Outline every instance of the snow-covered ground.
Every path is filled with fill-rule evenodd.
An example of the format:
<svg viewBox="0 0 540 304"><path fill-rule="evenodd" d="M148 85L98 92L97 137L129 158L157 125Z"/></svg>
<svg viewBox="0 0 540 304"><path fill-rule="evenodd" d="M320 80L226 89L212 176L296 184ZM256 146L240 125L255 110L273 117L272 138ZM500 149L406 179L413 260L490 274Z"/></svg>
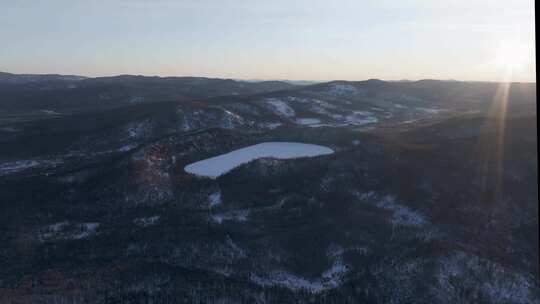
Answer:
<svg viewBox="0 0 540 304"><path fill-rule="evenodd" d="M274 98L270 98L266 100L266 101L272 111L281 116L289 118L295 116L295 111L285 102L279 99Z"/></svg>
<svg viewBox="0 0 540 304"><path fill-rule="evenodd" d="M188 165L184 168L186 172L201 176L212 178L216 178L243 164L259 158L267 158L288 159L304 157L311 157L332 154L334 151L330 148L318 145L289 142L267 142L246 147L224 154L196 162Z"/></svg>
<svg viewBox="0 0 540 304"><path fill-rule="evenodd" d="M21 160L17 161L0 164L0 175L12 173L22 171L26 169L38 166L40 164L38 161L34 160Z"/></svg>
<svg viewBox="0 0 540 304"><path fill-rule="evenodd" d="M151 127L150 121L148 120L144 120L142 121L136 122L129 124L126 128L130 138L132 138L139 139L149 135Z"/></svg>
<svg viewBox="0 0 540 304"><path fill-rule="evenodd" d="M220 109L224 112L223 118L222 118L220 123L220 127L226 129L233 129L236 127L243 125L247 123L248 124L250 125L254 122L248 121L247 121L239 115L223 108Z"/></svg>
<svg viewBox="0 0 540 304"><path fill-rule="evenodd" d="M361 126L378 123L380 121L377 117L373 112L365 111L354 111L349 114L345 116L338 114L333 114L329 115L333 121L317 122L318 119L310 119L306 121L301 121L297 118L296 123L298 124L316 128L317 127L342 127Z"/></svg>
<svg viewBox="0 0 540 304"><path fill-rule="evenodd" d="M417 228L424 227L430 222L422 214L402 204L400 204L394 195L380 195L373 191L363 192L357 191L353 191L353 195L363 202L372 202L379 208L387 210L391 212L391 216L389 220L394 227L400 226L415 227ZM436 231L432 231L427 234L434 234Z"/></svg>
<svg viewBox="0 0 540 304"><path fill-rule="evenodd" d="M277 270L263 276L252 274L250 277L251 281L262 286L281 286L296 291L302 290L313 293L319 293L325 290L336 288L340 286L344 277L350 269L348 266L343 263L342 255L344 251L339 245L337 248L329 248L327 255L334 261L330 268L323 272L319 278L311 279L304 278L283 270Z"/></svg>
<svg viewBox="0 0 540 304"><path fill-rule="evenodd" d="M43 109L41 110L40 111L46 114L53 115L61 115L61 113L55 112L57 111Z"/></svg>
<svg viewBox="0 0 540 304"><path fill-rule="evenodd" d="M0 163L0 176L20 172L29 169L33 168L37 168L41 169L53 167L62 163L62 159L50 159L46 160L42 159L30 159L28 160L20 160L9 162L4 163Z"/></svg>
<svg viewBox="0 0 540 304"><path fill-rule="evenodd" d="M146 227L154 225L158 223L160 219L160 217L159 215L155 215L155 216L139 218L134 219L133 221L136 225L144 227Z"/></svg>
<svg viewBox="0 0 540 304"><path fill-rule="evenodd" d="M317 280L313 281L300 277L288 272L284 271L276 271L265 277L260 276L256 275L253 275L249 278L255 283L262 286L281 286L296 291L301 290L305 290L313 293L317 293L325 289L321 282Z"/></svg>
<svg viewBox="0 0 540 304"><path fill-rule="evenodd" d="M83 223L72 223L68 221L63 221L65 222L60 222L46 226L42 231L39 236L42 241L72 240L84 239L96 234L100 224L95 222Z"/></svg>
<svg viewBox="0 0 540 304"><path fill-rule="evenodd" d="M367 124L376 123L378 122L378 118L371 112L363 111L356 111L351 114L346 116L345 121L346 119L346 122L352 125L363 125Z"/></svg>
<svg viewBox="0 0 540 304"><path fill-rule="evenodd" d="M421 107L417 107L414 109L421 111L431 114L439 114L439 113L447 111L448 110L443 109L425 108Z"/></svg>
<svg viewBox="0 0 540 304"><path fill-rule="evenodd" d="M296 123L302 125L310 125L319 124L322 122L318 119L314 118L298 118L297 120L296 118Z"/></svg>
<svg viewBox="0 0 540 304"><path fill-rule="evenodd" d="M131 150L135 148L136 146L137 148L137 144L133 143L129 144L124 145L117 149L117 151L122 152L126 152Z"/></svg>
<svg viewBox="0 0 540 304"><path fill-rule="evenodd" d="M363 90L359 89L352 85L348 84L332 84L327 92L328 94L337 96L354 94L363 93Z"/></svg>
<svg viewBox="0 0 540 304"><path fill-rule="evenodd" d="M142 96L133 96L128 99L128 103L133 104L140 103L144 102L144 97Z"/></svg>
<svg viewBox="0 0 540 304"><path fill-rule="evenodd" d="M415 211L414 211L407 207L397 203L394 196L390 195L386 195L377 203L377 207L385 209L392 211L392 216L391 221L394 226L404 226L419 227L425 224L426 220L422 215Z"/></svg>
<svg viewBox="0 0 540 304"><path fill-rule="evenodd" d="M248 220L249 212L249 210L232 210L234 211L230 211L223 213L212 214L211 216L211 220L219 224L221 224L225 221L242 222L244 222Z"/></svg>
<svg viewBox="0 0 540 304"><path fill-rule="evenodd" d="M279 122L267 122L265 123L259 123L258 126L259 128L272 130L277 128L283 125Z"/></svg>
<svg viewBox="0 0 540 304"><path fill-rule="evenodd" d="M437 264L435 273L437 286L435 294L439 301L437 302L442 302L448 299L454 299L459 297L460 293L459 285L456 286L455 282L459 282L464 285L470 287L471 292L478 294L489 303L539 303L533 300L535 284L534 279L515 272L499 264L472 254L461 251L454 251L448 253L447 257L442 257Z"/></svg>
<svg viewBox="0 0 540 304"><path fill-rule="evenodd" d="M210 207L214 207L221 204L222 202L221 192L219 191L217 191L209 195L208 199L209 205Z"/></svg>

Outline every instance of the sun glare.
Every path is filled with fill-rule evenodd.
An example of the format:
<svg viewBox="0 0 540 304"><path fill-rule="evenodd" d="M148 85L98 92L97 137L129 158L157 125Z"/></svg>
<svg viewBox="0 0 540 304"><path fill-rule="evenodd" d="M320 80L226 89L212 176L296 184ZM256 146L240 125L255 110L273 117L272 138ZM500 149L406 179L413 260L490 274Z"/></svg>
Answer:
<svg viewBox="0 0 540 304"><path fill-rule="evenodd" d="M500 67L507 69L514 70L523 67L527 60L528 50L526 46L518 42L506 42L501 46L496 55L495 60L495 64Z"/></svg>

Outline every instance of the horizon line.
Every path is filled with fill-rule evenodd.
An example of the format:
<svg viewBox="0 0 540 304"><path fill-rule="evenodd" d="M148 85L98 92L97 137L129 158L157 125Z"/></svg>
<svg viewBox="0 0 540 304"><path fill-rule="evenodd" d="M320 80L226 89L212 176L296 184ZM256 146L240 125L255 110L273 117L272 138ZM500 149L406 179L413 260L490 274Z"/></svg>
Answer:
<svg viewBox="0 0 540 304"><path fill-rule="evenodd" d="M198 78L217 79L250 82L263 82L270 81L293 82L304 82L323 83L344 81L345 82L359 82L372 80L376 80L388 82L414 82L430 80L435 81L458 82L469 82L492 83L536 83L536 80L532 81L508 81L486 80L461 80L450 78L445 79L437 78L428 78L410 79L406 78L398 79L371 78L350 80L342 79L329 79L323 80L301 79L273 78L239 78L231 77L209 76L179 75L156 75L134 74L122 74L100 75L95 75L91 76L82 74L62 73L16 73L0 70L0 73L15 75L52 76L64 76L81 77L86 79L109 78L127 76L154 78Z"/></svg>

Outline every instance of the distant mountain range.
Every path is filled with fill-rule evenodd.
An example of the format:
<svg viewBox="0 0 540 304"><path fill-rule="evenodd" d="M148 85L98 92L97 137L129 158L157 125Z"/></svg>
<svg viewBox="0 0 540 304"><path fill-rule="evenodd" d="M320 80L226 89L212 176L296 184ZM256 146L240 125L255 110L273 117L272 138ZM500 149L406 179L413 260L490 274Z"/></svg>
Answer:
<svg viewBox="0 0 540 304"><path fill-rule="evenodd" d="M0 83L9 83L13 84L28 83L36 82L55 81L78 81L88 78L83 76L70 75L48 74L15 74L3 72L0 72Z"/></svg>
<svg viewBox="0 0 540 304"><path fill-rule="evenodd" d="M173 76L153 76L131 75L104 76L100 77L93 77L74 75L46 74L17 74L4 72L0 71L0 83L24 83L35 82L58 81L75 81L94 78L107 79L123 79L136 77L141 78L168 79L175 78L188 79L186 78L201 79L218 79L220 78L197 77ZM244 83L244 82L251 83L288 83L294 85L309 85L324 82L324 81L299 80L275 79L268 80L264 79L232 79L232 80Z"/></svg>
<svg viewBox="0 0 540 304"><path fill-rule="evenodd" d="M437 96L446 96L445 102L467 103L474 96L483 95L482 99L489 99L498 85L497 83L429 80L409 81L384 81L376 79L361 81L337 81L309 84L303 81L301 85L294 85L287 81L244 81L228 79L197 77L168 77L125 75L92 78L70 75L42 74L20 74L0 73L0 114L14 114L39 109L71 113L108 109L131 104L171 101L199 100L220 97L227 99L244 99L248 96L266 94L270 97L276 94L296 96L309 94L323 90L329 90L330 95L345 96L356 91L365 93L368 99L376 95L412 95L437 102L443 101ZM521 84L530 91L532 84ZM364 93L354 94L358 98Z"/></svg>

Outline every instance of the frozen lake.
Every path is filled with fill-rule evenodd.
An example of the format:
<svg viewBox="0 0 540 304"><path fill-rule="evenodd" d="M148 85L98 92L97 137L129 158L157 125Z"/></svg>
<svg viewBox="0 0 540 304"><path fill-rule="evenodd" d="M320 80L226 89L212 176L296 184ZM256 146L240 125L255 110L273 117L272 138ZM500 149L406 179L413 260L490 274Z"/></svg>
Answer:
<svg viewBox="0 0 540 304"><path fill-rule="evenodd" d="M334 153L333 149L323 146L311 144L288 142L265 142L235 150L225 154L223 154L187 165L184 169L186 172L205 177L216 178L221 175L226 173L238 166L259 158L290 159L304 157L312 157L322 155L326 155Z"/></svg>

